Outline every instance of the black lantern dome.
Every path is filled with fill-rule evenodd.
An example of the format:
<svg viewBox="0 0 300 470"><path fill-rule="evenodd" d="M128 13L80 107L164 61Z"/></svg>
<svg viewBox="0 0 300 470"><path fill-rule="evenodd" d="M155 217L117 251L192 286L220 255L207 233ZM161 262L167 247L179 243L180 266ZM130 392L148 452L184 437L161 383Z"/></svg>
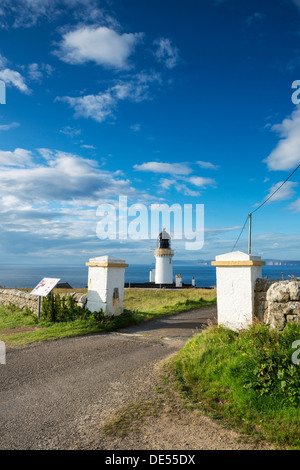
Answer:
<svg viewBox="0 0 300 470"><path fill-rule="evenodd" d="M158 236L158 242L157 247L160 248L166 249L170 249L171 244L170 242L171 238L169 234L163 229L161 233Z"/></svg>

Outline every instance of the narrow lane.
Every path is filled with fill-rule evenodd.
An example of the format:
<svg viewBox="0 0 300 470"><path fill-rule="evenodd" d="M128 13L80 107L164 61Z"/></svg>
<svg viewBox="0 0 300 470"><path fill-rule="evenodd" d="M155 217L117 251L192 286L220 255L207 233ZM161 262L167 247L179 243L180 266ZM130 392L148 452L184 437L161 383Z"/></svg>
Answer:
<svg viewBox="0 0 300 470"><path fill-rule="evenodd" d="M93 335L47 342L14 350L7 350L7 365L0 365L0 418L1 422L0 449L58 449L101 448L103 439L100 430L100 424L108 419L119 407L142 398L148 399L152 397L154 392L153 387L156 365L173 353L181 349L188 338L199 331L208 321L212 321L216 315L216 307L210 307L159 319L114 333Z"/></svg>

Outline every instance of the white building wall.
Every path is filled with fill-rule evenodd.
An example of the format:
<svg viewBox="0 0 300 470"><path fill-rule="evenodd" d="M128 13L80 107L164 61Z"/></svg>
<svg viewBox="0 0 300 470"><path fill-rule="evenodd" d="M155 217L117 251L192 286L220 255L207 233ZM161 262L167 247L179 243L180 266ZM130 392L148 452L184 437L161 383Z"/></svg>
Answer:
<svg viewBox="0 0 300 470"><path fill-rule="evenodd" d="M254 314L254 285L257 278L262 277L262 263L260 257L246 254L241 252L235 252L217 256L216 261L211 264L216 265L217 285L217 298L218 324L236 331L242 329L246 328L253 322Z"/></svg>
<svg viewBox="0 0 300 470"><path fill-rule="evenodd" d="M124 292L124 288L125 266L127 266L123 260L116 260L109 257L105 256L92 259L91 258L87 264L89 266L88 275L88 284L87 309L93 312L102 309L105 314L112 315L118 315L123 312Z"/></svg>
<svg viewBox="0 0 300 470"><path fill-rule="evenodd" d="M149 273L149 282L154 283L155 281L155 269L152 269Z"/></svg>
<svg viewBox="0 0 300 470"><path fill-rule="evenodd" d="M155 284L172 284L173 282L173 272L172 255L168 256L169 255L160 256L156 255L155 279Z"/></svg>

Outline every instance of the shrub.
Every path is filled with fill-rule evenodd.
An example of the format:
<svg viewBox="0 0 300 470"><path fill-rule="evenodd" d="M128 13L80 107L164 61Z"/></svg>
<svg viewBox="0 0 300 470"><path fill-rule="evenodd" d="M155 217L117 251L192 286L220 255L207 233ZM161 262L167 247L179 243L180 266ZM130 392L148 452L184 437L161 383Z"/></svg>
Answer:
<svg viewBox="0 0 300 470"><path fill-rule="evenodd" d="M44 321L53 323L62 322L68 322L78 320L90 320L96 322L105 330L110 330L125 327L131 324L137 323L137 319L133 313L129 311L125 311L120 315L116 316L112 315L106 315L101 308L99 311L93 312L78 306L71 296L61 296L57 294L50 297L44 297L42 304L42 310L41 317Z"/></svg>
<svg viewBox="0 0 300 470"><path fill-rule="evenodd" d="M282 333L275 330L271 330L265 325L253 325L248 329L239 333L220 327L213 327L208 329L188 342L183 350L179 352L174 361L174 370L181 389L186 396L195 403L201 402L201 406L214 415L227 420L242 427L246 432L259 429L263 434L274 442L300 448L299 426L300 422L300 365L292 363L292 356L295 351L292 346L293 342L300 339L300 325L289 323Z"/></svg>
<svg viewBox="0 0 300 470"><path fill-rule="evenodd" d="M61 297L59 294L54 295L43 298L42 305L42 309L41 318L48 322L64 322L78 320L84 320L92 317L96 320L100 320L103 313L102 311L98 312L95 314L91 313L90 311L78 306L74 300L70 295Z"/></svg>

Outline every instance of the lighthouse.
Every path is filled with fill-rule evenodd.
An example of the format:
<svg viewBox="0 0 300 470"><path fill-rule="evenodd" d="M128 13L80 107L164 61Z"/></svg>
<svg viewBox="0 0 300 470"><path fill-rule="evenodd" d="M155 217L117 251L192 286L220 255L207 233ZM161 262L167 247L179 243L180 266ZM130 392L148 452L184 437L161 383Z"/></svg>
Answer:
<svg viewBox="0 0 300 470"><path fill-rule="evenodd" d="M164 230L158 235L157 242L157 248L154 253L156 259L155 268L155 284L173 284L173 270L172 259L174 255L174 251L171 248L171 238L169 234Z"/></svg>

